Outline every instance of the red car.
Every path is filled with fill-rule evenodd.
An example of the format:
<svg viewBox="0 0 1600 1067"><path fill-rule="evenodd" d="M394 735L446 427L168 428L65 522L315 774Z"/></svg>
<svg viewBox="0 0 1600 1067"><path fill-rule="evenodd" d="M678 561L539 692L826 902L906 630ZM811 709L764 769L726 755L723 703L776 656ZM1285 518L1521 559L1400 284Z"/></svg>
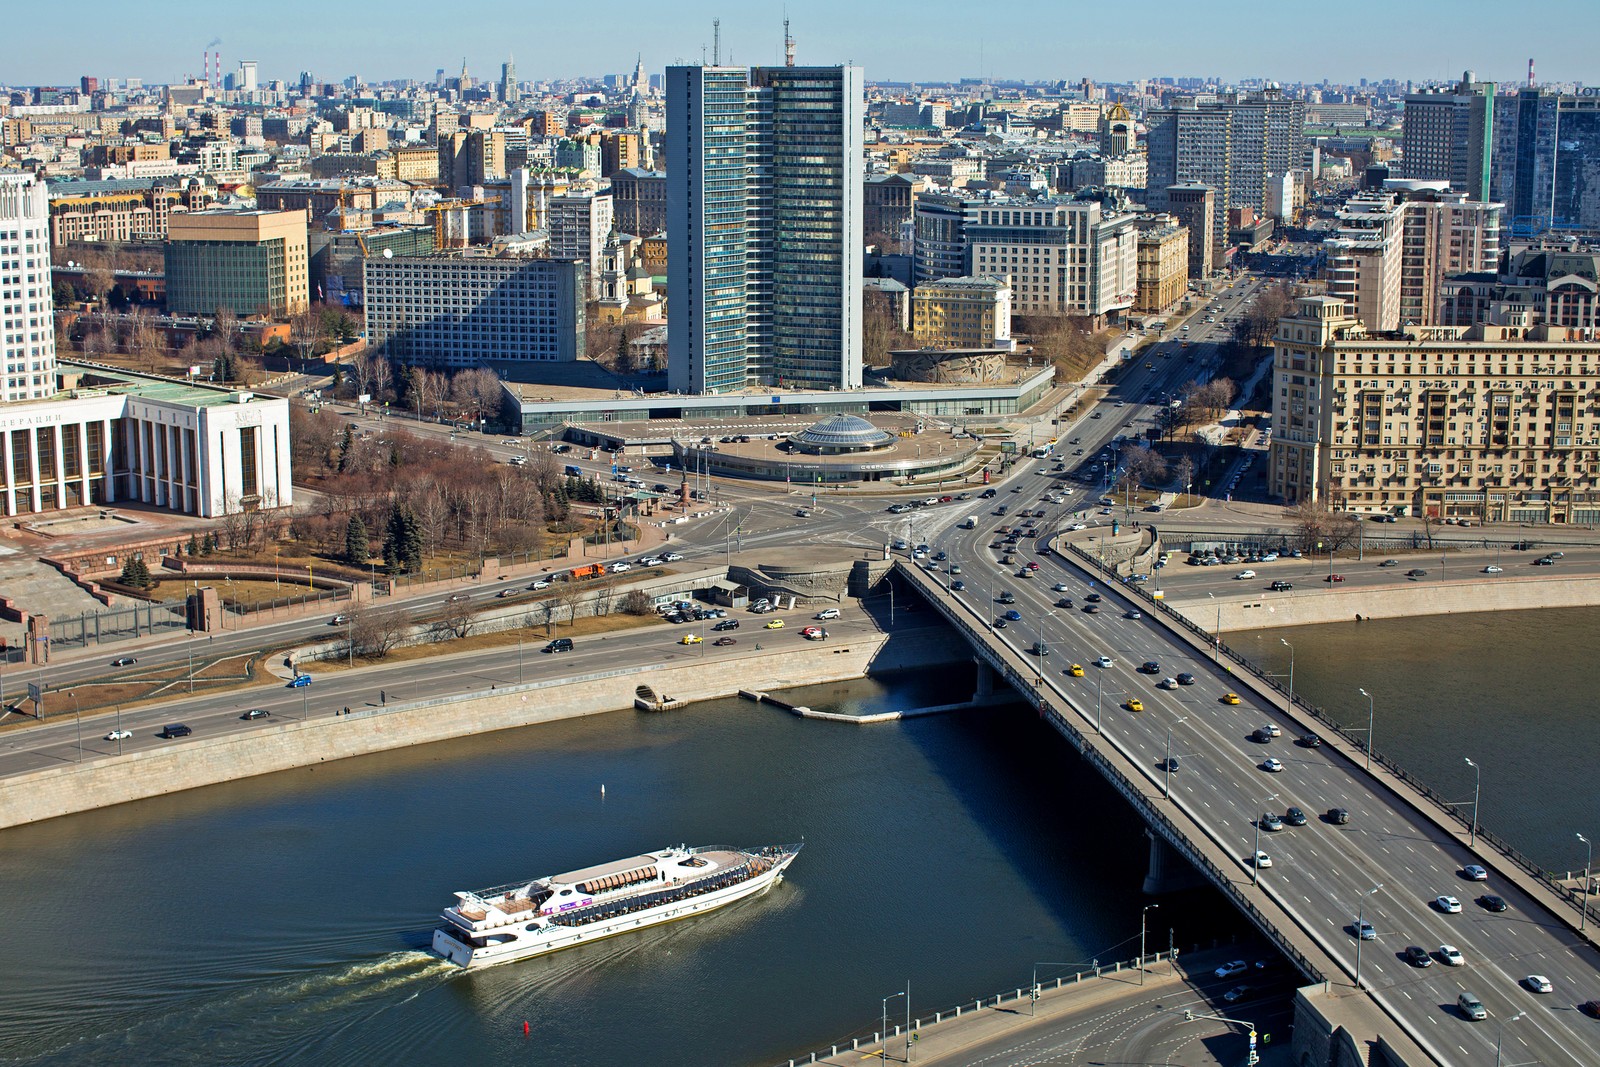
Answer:
<svg viewBox="0 0 1600 1067"><path fill-rule="evenodd" d="M1036 571L1040 569L1040 565L1036 562L1031 561L1027 564L1027 568L1032 571Z"/></svg>
<svg viewBox="0 0 1600 1067"><path fill-rule="evenodd" d="M1324 579L1324 581L1332 583L1339 583L1345 580L1344 576L1340 574L1331 574Z"/></svg>

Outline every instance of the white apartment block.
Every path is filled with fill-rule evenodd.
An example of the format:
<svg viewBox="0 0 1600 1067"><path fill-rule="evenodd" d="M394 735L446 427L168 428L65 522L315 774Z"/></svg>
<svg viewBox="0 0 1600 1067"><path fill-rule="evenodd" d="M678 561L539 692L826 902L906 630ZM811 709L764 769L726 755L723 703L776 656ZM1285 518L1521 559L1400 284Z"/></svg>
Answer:
<svg viewBox="0 0 1600 1067"><path fill-rule="evenodd" d="M554 259L577 260L587 267L587 300L598 300L601 259L614 222L614 201L609 193L568 193L549 200L550 255Z"/></svg>
<svg viewBox="0 0 1600 1067"><path fill-rule="evenodd" d="M51 396L55 391L55 343L48 193L44 184L26 177L0 176L0 356L5 374L0 379L0 403Z"/></svg>

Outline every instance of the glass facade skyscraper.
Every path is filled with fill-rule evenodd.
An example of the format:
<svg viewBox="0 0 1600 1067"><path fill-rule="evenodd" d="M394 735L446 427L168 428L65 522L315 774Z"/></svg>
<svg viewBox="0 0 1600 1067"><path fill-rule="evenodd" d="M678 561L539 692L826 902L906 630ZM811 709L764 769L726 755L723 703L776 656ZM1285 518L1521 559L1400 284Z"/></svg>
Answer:
<svg viewBox="0 0 1600 1067"><path fill-rule="evenodd" d="M669 383L674 390L693 393L727 392L750 387L853 388L861 386L862 213L864 93L860 67L768 67L676 66L667 71L668 127L672 158L667 181L668 251L673 311L669 337Z"/></svg>

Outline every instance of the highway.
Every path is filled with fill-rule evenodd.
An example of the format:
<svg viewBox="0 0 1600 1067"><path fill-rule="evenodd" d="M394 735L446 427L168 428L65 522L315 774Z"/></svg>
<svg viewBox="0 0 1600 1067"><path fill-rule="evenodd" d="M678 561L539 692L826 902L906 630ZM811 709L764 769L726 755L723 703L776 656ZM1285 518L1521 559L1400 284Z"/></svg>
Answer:
<svg viewBox="0 0 1600 1067"><path fill-rule="evenodd" d="M1129 617L1139 604L1056 556L1038 550L1083 503L1084 490L1061 475L1023 472L1010 479L970 532L926 512L916 516L916 537L950 557L933 572L948 587L955 579L946 568L957 565L966 591L950 594L1014 650L1024 654L1042 639L1052 654L1035 662L1042 681L1083 710L1084 727L1098 729L1145 769L1153 790L1170 789L1172 803L1237 857L1237 880L1248 882L1257 841L1274 863L1258 873L1261 887L1353 974L1361 948L1361 983L1443 1063L1493 1063L1503 1027L1504 1063L1600 1064L1600 1023L1581 1014L1576 1006L1600 995L1600 954L1501 875L1502 864L1468 850L1466 836L1438 828L1329 748L1302 745L1292 722L1150 617ZM1038 562L1040 571L1026 580L998 562L999 550L989 548L999 527L1013 527L1018 509L1047 511L1037 528L1042 537L1021 539L1014 552L1017 563ZM1283 814L1290 805L1304 809L1309 824L1272 831L1258 827L1262 813ZM1086 417L1062 435L1082 435L1091 451L1111 436L1105 421ZM1461 992L1476 994L1488 1009L1489 1020L1470 1023L1455 1007ZM1432 951L1435 966L1414 968L1399 957L1409 944ZM1351 930L1358 912L1377 929L1377 940L1359 943ZM1555 990L1540 996L1519 983L1528 974L1545 974ZM1504 896L1510 910L1495 914L1474 902L1484 892ZM1460 897L1462 913L1445 914L1431 903L1441 893ZM1256 727L1278 723L1283 735L1264 744L1251 740ZM1437 951L1443 944L1459 947L1466 965L1446 966ZM1490 868L1487 883L1468 881L1461 872L1471 862ZM1158 683L1187 670L1196 683L1165 691ZM1321 816L1334 806L1349 809L1349 824L1333 825ZM1074 487L1055 505L1041 503L1046 491ZM1104 598L1099 614L1084 611L1091 592ZM1170 776L1161 769L1170 751L1181 763ZM1159 368L1143 387L1167 387ZM1478 753L1479 762L1495 770L1494 753ZM1263 769L1268 757L1282 761L1281 772ZM1066 673L1074 661L1086 668L1083 678ZM992 513L999 503L1011 505L1005 518ZM1014 606L997 602L1003 592L1012 593ZM1017 610L1021 620L1003 621L1006 610ZM1139 670L1147 660L1160 665L1153 673ZM1143 712L1128 710L1132 698L1142 702ZM1224 703L1229 692L1238 693L1239 705ZM1104 654L1110 667L1093 665ZM1471 738L1458 742L1470 754Z"/></svg>

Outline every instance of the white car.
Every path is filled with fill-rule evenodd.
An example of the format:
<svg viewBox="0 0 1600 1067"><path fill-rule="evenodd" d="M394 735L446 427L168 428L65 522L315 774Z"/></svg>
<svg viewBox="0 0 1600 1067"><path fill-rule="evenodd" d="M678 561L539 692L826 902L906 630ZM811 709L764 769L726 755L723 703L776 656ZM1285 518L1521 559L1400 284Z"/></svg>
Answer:
<svg viewBox="0 0 1600 1067"><path fill-rule="evenodd" d="M1222 978L1230 978L1247 972L1249 966L1242 959L1225 963L1214 970L1215 977Z"/></svg>
<svg viewBox="0 0 1600 1067"><path fill-rule="evenodd" d="M632 564L625 561L618 561L610 566L609 569L612 573L619 573L631 570Z"/></svg>
<svg viewBox="0 0 1600 1067"><path fill-rule="evenodd" d="M1257 576L1255 571L1251 569L1246 569L1235 575L1235 580L1246 580L1253 579Z"/></svg>
<svg viewBox="0 0 1600 1067"><path fill-rule="evenodd" d="M813 616L815 620L830 620L840 618L840 610L836 608L827 608Z"/></svg>
<svg viewBox="0 0 1600 1067"><path fill-rule="evenodd" d="M1482 573L1489 574L1496 574L1504 572L1502 567L1495 565L1489 565L1482 568Z"/></svg>
<svg viewBox="0 0 1600 1067"><path fill-rule="evenodd" d="M1262 762L1260 766L1262 770L1273 773L1283 772L1284 766L1280 760L1270 757ZM1459 905L1457 909L1459 912Z"/></svg>
<svg viewBox="0 0 1600 1067"><path fill-rule="evenodd" d="M1068 592L1070 587L1065 583L1059 582L1054 584L1052 588L1054 592L1063 593Z"/></svg>
<svg viewBox="0 0 1600 1067"><path fill-rule="evenodd" d="M639 561L639 566L657 566L664 562L660 557L651 556L644 558Z"/></svg>
<svg viewBox="0 0 1600 1067"><path fill-rule="evenodd" d="M1553 986L1549 979L1543 975L1531 974L1522 979L1523 984L1532 992L1546 994L1553 992Z"/></svg>
<svg viewBox="0 0 1600 1067"><path fill-rule="evenodd" d="M540 579L531 583L527 588L531 591L537 591L549 588L551 584L548 580Z"/></svg>
<svg viewBox="0 0 1600 1067"><path fill-rule="evenodd" d="M1114 665L1112 660L1109 656L1101 655L1095 662L1098 667L1105 668L1109 668Z"/></svg>
<svg viewBox="0 0 1600 1067"><path fill-rule="evenodd" d="M1170 690L1178 689L1178 683L1176 679L1171 677L1167 677L1162 679L1160 683L1158 683L1160 688Z"/></svg>
<svg viewBox="0 0 1600 1067"><path fill-rule="evenodd" d="M1257 850L1254 854L1254 866L1261 869L1270 868L1273 866L1273 862L1269 854L1264 851Z"/></svg>
<svg viewBox="0 0 1600 1067"><path fill-rule="evenodd" d="M131 739L133 735L131 731L124 729L122 730L114 730L104 736L104 740L109 741L117 741Z"/></svg>
<svg viewBox="0 0 1600 1067"><path fill-rule="evenodd" d="M1075 522L1068 527L1069 530L1074 531L1081 531L1088 528L1084 522Z"/></svg>
<svg viewBox="0 0 1600 1067"><path fill-rule="evenodd" d="M675 562L680 561L684 558L680 553L672 552L667 552L660 557L666 562Z"/></svg>
<svg viewBox="0 0 1600 1067"><path fill-rule="evenodd" d="M1448 914L1456 914L1461 913L1462 907L1459 900L1451 895L1441 895L1436 897L1434 902L1439 911Z"/></svg>
<svg viewBox="0 0 1600 1067"><path fill-rule="evenodd" d="M1486 869L1480 865L1474 864L1465 865L1461 870L1462 877L1472 881L1486 881L1488 876Z"/></svg>
<svg viewBox="0 0 1600 1067"><path fill-rule="evenodd" d="M1457 947L1446 944L1439 946L1438 953L1443 962L1449 966L1464 966L1465 962L1464 957Z"/></svg>

